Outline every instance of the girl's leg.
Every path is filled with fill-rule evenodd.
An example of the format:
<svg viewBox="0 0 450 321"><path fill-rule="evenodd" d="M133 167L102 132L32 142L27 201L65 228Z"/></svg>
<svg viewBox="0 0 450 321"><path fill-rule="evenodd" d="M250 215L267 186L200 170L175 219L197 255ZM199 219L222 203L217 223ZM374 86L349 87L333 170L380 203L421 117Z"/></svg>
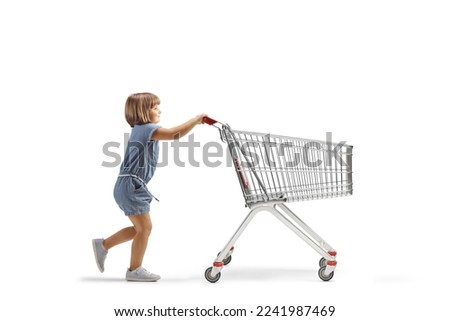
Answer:
<svg viewBox="0 0 450 321"><path fill-rule="evenodd" d="M135 228L131 226L123 229L117 232L109 237L103 241L103 247L107 250L117 245L133 239L136 234Z"/></svg>
<svg viewBox="0 0 450 321"><path fill-rule="evenodd" d="M119 244L130 240L134 237L136 233L134 227L128 227L121 230L104 240L100 238L98 239L93 239L92 242L94 250L95 259L100 272L104 272L104 263L106 259L109 249Z"/></svg>
<svg viewBox="0 0 450 321"><path fill-rule="evenodd" d="M132 244L131 253L130 265L129 270L132 271L142 266L143 258L147 247L148 239L151 233L152 225L149 213L143 213L145 214L133 215L129 215L129 217L134 226L135 233Z"/></svg>

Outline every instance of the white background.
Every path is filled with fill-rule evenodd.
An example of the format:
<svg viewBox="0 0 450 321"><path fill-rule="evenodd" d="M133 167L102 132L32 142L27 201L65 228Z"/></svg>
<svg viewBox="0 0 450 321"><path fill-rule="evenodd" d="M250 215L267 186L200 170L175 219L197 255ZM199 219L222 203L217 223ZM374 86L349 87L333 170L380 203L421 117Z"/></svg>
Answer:
<svg viewBox="0 0 450 321"><path fill-rule="evenodd" d="M114 320L113 308L194 307L245 308L256 312L257 305L332 305L337 308L332 320L390 320L414 317L438 320L448 319L446 294L448 290L448 225L449 155L447 131L450 81L449 8L445 1L390 1L72 1L17 1L0 5L1 165L1 273L2 319L21 320L28 318ZM153 230L144 264L163 278L156 284L128 283L123 280L129 259L129 243L110 250L104 275L99 273L92 257L91 238L106 237L129 224L114 202L112 191L118 169L102 167L102 162L113 160L102 153L103 144L113 141L123 143L123 135L130 130L123 117L124 101L131 92L150 91L161 97L162 126L173 126L203 112L236 128L308 138L325 139L326 132L333 132L333 139L354 145L354 193L353 197L291 204L293 210L338 250L338 265L332 282L322 282L317 278L318 255L267 212L257 216L236 245L232 263L223 269L221 281L210 285L202 275L247 213L233 169L223 166L216 168L170 166L158 169L150 187L162 202L152 204ZM203 144L219 140L217 129L205 125L195 128L195 139ZM202 156L201 149L195 151L198 162Z"/></svg>

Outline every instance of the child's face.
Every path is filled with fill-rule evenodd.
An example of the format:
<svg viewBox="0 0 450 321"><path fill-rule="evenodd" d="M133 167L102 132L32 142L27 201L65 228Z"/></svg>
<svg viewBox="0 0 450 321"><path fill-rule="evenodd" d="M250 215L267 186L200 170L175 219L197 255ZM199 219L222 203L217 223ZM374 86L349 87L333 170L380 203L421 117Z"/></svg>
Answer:
<svg viewBox="0 0 450 321"><path fill-rule="evenodd" d="M160 120L160 116L161 112L159 108L159 105L155 105L150 111L150 119L151 123L158 123Z"/></svg>

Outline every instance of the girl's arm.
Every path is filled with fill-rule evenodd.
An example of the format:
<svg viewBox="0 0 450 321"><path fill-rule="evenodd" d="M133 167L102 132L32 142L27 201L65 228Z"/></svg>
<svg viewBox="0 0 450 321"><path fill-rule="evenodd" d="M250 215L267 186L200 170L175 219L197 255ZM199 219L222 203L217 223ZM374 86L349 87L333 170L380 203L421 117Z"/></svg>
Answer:
<svg viewBox="0 0 450 321"><path fill-rule="evenodd" d="M165 128L159 127L161 128L156 129L152 136L152 140L171 140L178 139L184 136L188 133L198 124L203 124L203 118L208 115L204 114L201 114L178 126L171 128Z"/></svg>

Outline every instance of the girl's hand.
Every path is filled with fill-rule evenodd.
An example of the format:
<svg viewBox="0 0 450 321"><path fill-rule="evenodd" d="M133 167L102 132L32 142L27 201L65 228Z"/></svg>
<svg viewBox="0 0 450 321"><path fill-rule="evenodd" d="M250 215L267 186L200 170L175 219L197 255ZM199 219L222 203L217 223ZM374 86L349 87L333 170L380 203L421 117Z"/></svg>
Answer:
<svg viewBox="0 0 450 321"><path fill-rule="evenodd" d="M207 116L207 114L202 114L198 115L195 117L196 123L197 124L202 124L204 123L203 118Z"/></svg>

